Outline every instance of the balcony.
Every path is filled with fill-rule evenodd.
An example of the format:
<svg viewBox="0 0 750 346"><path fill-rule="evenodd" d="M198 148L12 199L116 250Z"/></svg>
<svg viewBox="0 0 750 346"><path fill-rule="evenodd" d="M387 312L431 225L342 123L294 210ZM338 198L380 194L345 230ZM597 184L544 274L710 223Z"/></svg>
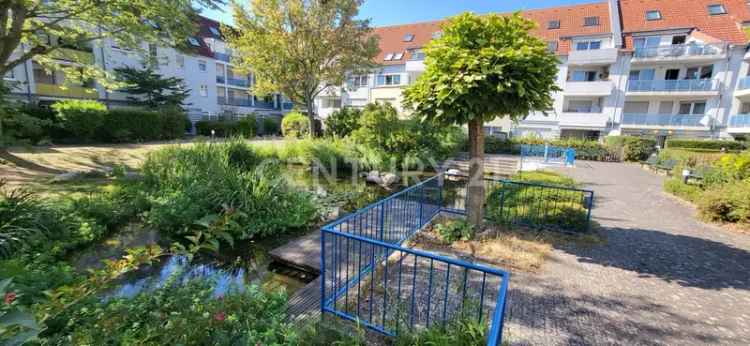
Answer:
<svg viewBox="0 0 750 346"><path fill-rule="evenodd" d="M36 83L36 91L38 95L45 96L73 98L96 99L99 93L95 89L79 86L66 86L64 90L61 85L54 84Z"/></svg>
<svg viewBox="0 0 750 346"><path fill-rule="evenodd" d="M250 84L249 80L245 79L231 78L227 78L226 81L227 84L234 86L247 88Z"/></svg>
<svg viewBox="0 0 750 346"><path fill-rule="evenodd" d="M266 109L276 109L276 107L274 107L274 103L265 101L256 100L255 104L255 108Z"/></svg>
<svg viewBox="0 0 750 346"><path fill-rule="evenodd" d="M721 85L718 80L706 79L688 79L684 80L629 80L627 90L628 94L661 95L683 94L699 96L699 95L712 96L718 95Z"/></svg>
<svg viewBox="0 0 750 346"><path fill-rule="evenodd" d="M586 65L609 65L614 64L617 60L619 50L616 48L604 48L606 49L586 50L574 50L569 53L568 58L568 64L581 66Z"/></svg>
<svg viewBox="0 0 750 346"><path fill-rule="evenodd" d="M624 114L622 123L621 124L622 127L637 128L685 128L708 129L708 123L707 116L703 114Z"/></svg>
<svg viewBox="0 0 750 346"><path fill-rule="evenodd" d="M213 54L216 59L221 61L229 63L231 59L231 55L230 54L214 52Z"/></svg>
<svg viewBox="0 0 750 346"><path fill-rule="evenodd" d="M750 114L735 114L730 117L727 131L730 133L750 133Z"/></svg>
<svg viewBox="0 0 750 346"><path fill-rule="evenodd" d="M284 102L282 105L283 109L285 110L289 110L293 109L294 105L292 102Z"/></svg>
<svg viewBox="0 0 750 346"><path fill-rule="evenodd" d="M723 44L683 44L679 45L669 45L654 47L648 47L636 48L634 54L632 63L663 61L685 60L695 62L716 60L726 57L726 46Z"/></svg>
<svg viewBox="0 0 750 346"><path fill-rule="evenodd" d="M609 121L609 115L602 113L581 113L563 112L559 118L559 127L567 129L601 129L606 128Z"/></svg>
<svg viewBox="0 0 750 346"><path fill-rule="evenodd" d="M612 94L613 86L612 81L606 80L600 80L598 81L569 81L565 83L564 92L563 90L565 96L608 96Z"/></svg>
<svg viewBox="0 0 750 346"><path fill-rule="evenodd" d="M225 77L221 76L216 76L216 82L220 84L225 84Z"/></svg>
<svg viewBox="0 0 750 346"><path fill-rule="evenodd" d="M90 51L68 48L58 48L50 53L51 57L58 60L86 65L90 65L94 64L94 54Z"/></svg>
<svg viewBox="0 0 750 346"><path fill-rule="evenodd" d="M743 77L745 78L741 78L738 82L737 89L734 93L734 96L740 98L744 98L748 96L750 96L750 77Z"/></svg>
<svg viewBox="0 0 750 346"><path fill-rule="evenodd" d="M216 98L219 105L224 105L242 107L251 107L253 102L249 99L237 99L230 97L228 100L224 97L220 96Z"/></svg>

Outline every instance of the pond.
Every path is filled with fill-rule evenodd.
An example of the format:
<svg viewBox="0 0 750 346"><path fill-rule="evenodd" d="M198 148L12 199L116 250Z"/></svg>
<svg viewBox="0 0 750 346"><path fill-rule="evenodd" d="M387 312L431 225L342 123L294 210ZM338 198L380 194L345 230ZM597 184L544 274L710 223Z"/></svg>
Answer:
<svg viewBox="0 0 750 346"><path fill-rule="evenodd" d="M241 289L250 284L256 284L267 290L284 289L290 294L317 278L317 273L307 272L272 261L268 255L269 251L295 238L319 230L319 224L304 232L284 235L260 241L244 241L236 243L234 248L223 247L219 254L201 256L190 263L186 258L179 256L167 257L157 264L142 268L124 277L105 297L132 297L140 293L156 289L170 282L183 282L198 278L206 278L214 282L214 296L220 296L230 287ZM295 187L314 193L319 197L326 214L324 222L330 221L344 214L365 206L423 179L430 175L417 172L406 174L403 183L390 189L366 183L364 178L345 174L335 178L316 177L308 168L291 166L284 170L284 174ZM151 242L159 242L157 232L142 230L130 230L136 234L118 235L102 244L105 250L100 246L81 256L77 262L91 263L102 258L98 256L102 253L111 254L121 246L120 251L134 242L121 239L147 239Z"/></svg>

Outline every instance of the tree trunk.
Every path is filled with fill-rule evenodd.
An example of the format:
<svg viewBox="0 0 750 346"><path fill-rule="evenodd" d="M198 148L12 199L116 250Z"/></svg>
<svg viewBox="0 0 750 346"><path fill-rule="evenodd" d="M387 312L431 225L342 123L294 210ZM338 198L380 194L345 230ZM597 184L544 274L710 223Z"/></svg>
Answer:
<svg viewBox="0 0 750 346"><path fill-rule="evenodd" d="M475 231L479 230L483 222L483 218L484 214L483 210L485 199L484 176L484 139L483 122L480 118L469 121L468 128L469 131L470 153L469 180L467 202L467 214L468 222L475 226Z"/></svg>
<svg viewBox="0 0 750 346"><path fill-rule="evenodd" d="M306 101L306 104L308 116L310 128L309 136L314 139L317 135L316 130L314 112L314 102L311 98Z"/></svg>

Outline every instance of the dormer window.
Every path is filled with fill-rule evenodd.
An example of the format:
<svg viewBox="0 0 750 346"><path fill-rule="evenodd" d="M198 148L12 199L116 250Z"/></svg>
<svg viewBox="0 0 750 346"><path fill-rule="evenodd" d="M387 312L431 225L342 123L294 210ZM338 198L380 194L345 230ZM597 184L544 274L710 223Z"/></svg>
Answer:
<svg viewBox="0 0 750 346"><path fill-rule="evenodd" d="M403 38L403 42L411 42L413 41L415 36L414 35L409 33L410 34L406 34Z"/></svg>
<svg viewBox="0 0 750 346"><path fill-rule="evenodd" d="M597 16L594 16L590 17L585 17L584 20L584 26L598 26L599 24L599 17Z"/></svg>
<svg viewBox="0 0 750 346"><path fill-rule="evenodd" d="M548 29L559 29L560 27L560 20L552 20L548 22Z"/></svg>
<svg viewBox="0 0 750 346"><path fill-rule="evenodd" d="M393 60L400 60L402 59L404 54L401 52L397 53L396 52L393 58Z"/></svg>
<svg viewBox="0 0 750 346"><path fill-rule="evenodd" d="M550 52L556 52L558 48L558 41L549 41L547 44L547 50Z"/></svg>
<svg viewBox="0 0 750 346"><path fill-rule="evenodd" d="M727 12L723 4L712 4L708 6L708 11L710 15L717 15L726 14Z"/></svg>
<svg viewBox="0 0 750 346"><path fill-rule="evenodd" d="M392 53L388 53L384 56L384 60L386 61L390 61L393 60L394 56L394 54Z"/></svg>
<svg viewBox="0 0 750 346"><path fill-rule="evenodd" d="M646 19L649 21L661 20L662 18L660 11L656 10L650 10L646 12Z"/></svg>
<svg viewBox="0 0 750 346"><path fill-rule="evenodd" d="M200 47L200 44L198 40L194 37L188 37L188 41L191 45L196 47Z"/></svg>
<svg viewBox="0 0 750 346"><path fill-rule="evenodd" d="M210 32L214 35L214 36L219 37L221 36L219 30L215 27L211 26L213 27L209 27Z"/></svg>

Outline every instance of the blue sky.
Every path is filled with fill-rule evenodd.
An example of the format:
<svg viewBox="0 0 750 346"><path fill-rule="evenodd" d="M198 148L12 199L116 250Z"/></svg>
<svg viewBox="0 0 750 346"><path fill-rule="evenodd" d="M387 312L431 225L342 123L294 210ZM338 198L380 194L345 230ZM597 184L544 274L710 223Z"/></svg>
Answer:
<svg viewBox="0 0 750 346"><path fill-rule="evenodd" d="M402 24L440 19L466 11L471 11L477 13L500 12L511 12L517 10L549 7L585 3L600 2L604 0L528 0L523 2L506 0L366 0L360 12L360 17L372 19L372 26L378 26ZM231 14L228 9L223 12L217 11L204 11L204 15L228 24L232 23Z"/></svg>

